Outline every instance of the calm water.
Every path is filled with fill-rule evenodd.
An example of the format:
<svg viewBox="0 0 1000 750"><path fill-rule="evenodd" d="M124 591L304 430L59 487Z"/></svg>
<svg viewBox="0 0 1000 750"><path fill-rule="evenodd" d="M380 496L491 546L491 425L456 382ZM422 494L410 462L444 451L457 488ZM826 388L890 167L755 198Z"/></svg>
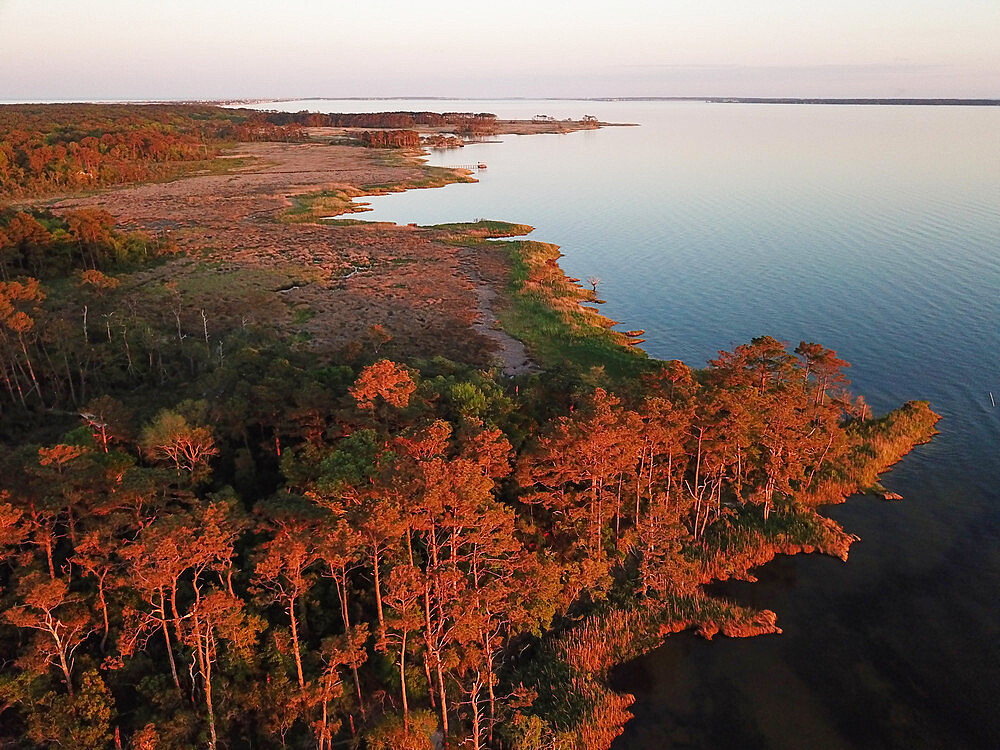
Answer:
<svg viewBox="0 0 1000 750"><path fill-rule="evenodd" d="M991 408L989 391L1000 399L1000 109L563 102L395 102L293 102L273 107L338 111L406 109L491 111L506 116L594 114L606 120L642 125L559 136L514 137L431 156L432 164L488 163L479 184L415 191L374 200L370 219L428 223L489 217L533 224L535 238L560 244L569 276L599 276L605 313L629 328L645 328L648 353L700 366L718 351L766 333L796 345L802 339L819 341L850 361L853 386L880 412L909 399L928 399L943 418L940 437L907 458L884 481L907 499L897 504L859 497L829 512L860 538L847 564L817 556L782 558L762 569L760 583L719 586L720 593L777 612L784 635L709 643L685 634L613 674L615 687L636 693L635 717L614 748L1000 748L1000 408Z"/></svg>

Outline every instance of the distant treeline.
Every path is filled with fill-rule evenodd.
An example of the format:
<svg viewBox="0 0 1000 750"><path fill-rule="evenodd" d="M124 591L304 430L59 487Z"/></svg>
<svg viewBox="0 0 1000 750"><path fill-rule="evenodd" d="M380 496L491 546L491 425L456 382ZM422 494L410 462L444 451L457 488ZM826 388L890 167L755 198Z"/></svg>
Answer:
<svg viewBox="0 0 1000 750"><path fill-rule="evenodd" d="M912 106L1000 106L1000 100L994 99L935 99L901 98L876 99L866 98L784 98L750 97L719 97L698 100L714 103L753 103L776 104L812 104L835 105L881 105Z"/></svg>
<svg viewBox="0 0 1000 750"><path fill-rule="evenodd" d="M260 113L266 122L277 125L299 125L307 127L335 127L403 129L421 125L439 127L450 127L457 132L473 134L493 134L496 129L497 115L489 113L465 113L449 112L445 113L421 112L335 113L320 113L301 111L296 113L282 112L268 112Z"/></svg>

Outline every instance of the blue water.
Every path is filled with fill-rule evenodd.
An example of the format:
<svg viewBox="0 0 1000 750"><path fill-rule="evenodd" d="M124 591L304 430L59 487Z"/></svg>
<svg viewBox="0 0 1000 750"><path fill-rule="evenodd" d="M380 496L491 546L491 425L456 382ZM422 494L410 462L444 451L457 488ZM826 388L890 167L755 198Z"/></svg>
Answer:
<svg viewBox="0 0 1000 750"><path fill-rule="evenodd" d="M424 224L492 217L535 225L532 237L562 246L562 267L571 277L597 276L605 313L627 328L644 328L648 353L700 366L718 351L766 333L789 342L818 341L850 361L853 386L879 412L911 399L927 399L944 418L936 441L912 453L884 481L907 498L901 504L858 498L829 512L860 538L847 564L816 556L785 558L763 568L760 583L720 586L721 593L777 612L784 635L707 643L685 634L613 674L615 686L636 694L635 716L614 748L1000 748L1000 429L1000 408L991 407L990 391L1000 400L1000 108L593 102L398 101L285 103L280 108L342 111L418 109L492 111L504 117L597 115L600 119L641 125L554 136L504 136L502 142L431 154L430 164L488 163L479 183L372 198L373 211L362 218Z"/></svg>

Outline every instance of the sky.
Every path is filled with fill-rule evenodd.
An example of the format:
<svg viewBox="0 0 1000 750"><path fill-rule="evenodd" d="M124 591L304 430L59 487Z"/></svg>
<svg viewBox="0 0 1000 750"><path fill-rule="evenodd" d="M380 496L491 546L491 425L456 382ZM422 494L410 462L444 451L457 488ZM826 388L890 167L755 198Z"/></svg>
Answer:
<svg viewBox="0 0 1000 750"><path fill-rule="evenodd" d="M1000 0L668 0L641 2L634 0L509 0L503 3L396 0L159 0L0 0L0 100L237 99L247 98L436 96L489 98L498 97L787 96L812 97L1000 97Z"/></svg>

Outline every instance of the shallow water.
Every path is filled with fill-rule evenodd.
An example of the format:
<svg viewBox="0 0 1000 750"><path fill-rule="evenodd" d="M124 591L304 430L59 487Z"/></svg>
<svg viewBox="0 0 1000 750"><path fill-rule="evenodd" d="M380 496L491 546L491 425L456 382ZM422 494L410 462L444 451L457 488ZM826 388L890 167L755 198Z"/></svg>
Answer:
<svg viewBox="0 0 1000 750"><path fill-rule="evenodd" d="M817 340L851 362L854 387L879 412L911 399L927 399L943 417L939 437L904 460L884 481L907 499L899 504L858 498L829 512L860 538L847 564L813 555L780 559L761 570L761 583L719 586L720 593L777 612L784 635L707 643L685 633L613 674L614 687L636 693L635 716L614 748L1000 748L1000 493L1000 408L991 407L989 392L1000 398L1000 108L985 108L602 102L391 101L286 103L267 107L329 111L433 110L490 111L503 116L596 116L642 126L551 136L503 136L503 142L432 154L434 165L488 163L478 183L373 198L369 219L427 223L493 218L533 224L533 237L561 245L563 269L572 277L599 276L605 313L627 328L644 328L648 353L700 366L718 351L766 333L792 343Z"/></svg>

